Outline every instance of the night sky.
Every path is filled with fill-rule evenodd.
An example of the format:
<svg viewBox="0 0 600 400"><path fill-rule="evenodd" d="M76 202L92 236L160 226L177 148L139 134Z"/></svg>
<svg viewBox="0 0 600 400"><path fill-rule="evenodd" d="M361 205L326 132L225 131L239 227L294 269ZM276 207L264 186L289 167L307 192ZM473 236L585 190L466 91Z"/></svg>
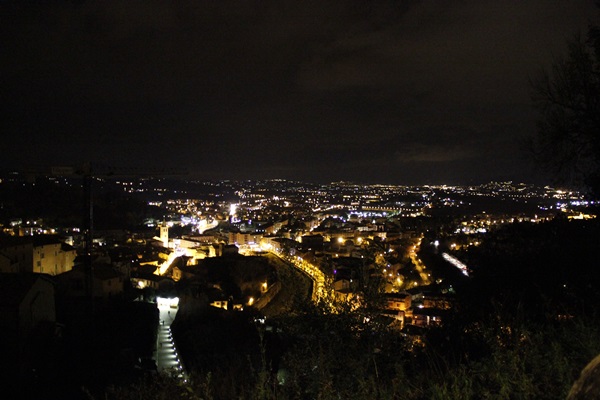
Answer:
<svg viewBox="0 0 600 400"><path fill-rule="evenodd" d="M75 165L84 162L152 170L162 168L185 171L201 179L256 179L279 178L322 182L345 180L367 183L420 184L468 184L493 180L542 181L546 178L535 172L521 142L535 130L536 113L531 104L528 79L566 50L566 39L586 32L589 22L596 22L600 13L591 0L353 1L300 0L252 1L0 1L0 127L2 134L0 168L17 168Z"/></svg>

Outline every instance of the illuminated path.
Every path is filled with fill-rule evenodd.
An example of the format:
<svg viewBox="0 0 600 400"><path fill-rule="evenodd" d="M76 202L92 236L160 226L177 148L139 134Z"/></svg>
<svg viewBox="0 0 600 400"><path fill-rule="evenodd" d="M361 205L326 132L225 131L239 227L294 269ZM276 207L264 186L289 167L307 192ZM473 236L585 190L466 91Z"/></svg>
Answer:
<svg viewBox="0 0 600 400"><path fill-rule="evenodd" d="M410 256L411 260L414 265L423 283L423 285L427 285L431 284L429 274L424 271L425 267L426 268L422 261L418 258L416 254L414 252L410 254Z"/></svg>
<svg viewBox="0 0 600 400"><path fill-rule="evenodd" d="M185 253L182 250L178 249L177 250L170 253L167 260L155 271L156 276L157 275L164 275L167 270L177 257L179 257Z"/></svg>
<svg viewBox="0 0 600 400"><path fill-rule="evenodd" d="M298 256L293 256L289 259L284 258L283 253L270 249L270 253L274 254L282 260L292 265L296 268L303 272L311 278L313 282L313 287L312 300L317 301L324 293L325 274L317 267Z"/></svg>
<svg viewBox="0 0 600 400"><path fill-rule="evenodd" d="M292 257L292 264L298 269L299 269L311 277L314 283L313 288L313 293L312 297L314 301L317 301L323 294L325 280L325 276L323 272L317 267L310 263L304 260L300 256Z"/></svg>
<svg viewBox="0 0 600 400"><path fill-rule="evenodd" d="M421 244L422 238L419 238L418 243L409 251L409 256L422 281L423 285L428 285L431 283L430 278L430 274L425 272L426 267L420 259L418 258L417 253L419 250Z"/></svg>
<svg viewBox="0 0 600 400"><path fill-rule="evenodd" d="M158 297L157 300L159 312L159 322L156 349L154 358L156 361L158 372L163 372L167 373L171 372L185 381L187 381L187 375L184 370L174 341L172 335L171 328L171 324L175 318L178 308L178 300L162 298Z"/></svg>

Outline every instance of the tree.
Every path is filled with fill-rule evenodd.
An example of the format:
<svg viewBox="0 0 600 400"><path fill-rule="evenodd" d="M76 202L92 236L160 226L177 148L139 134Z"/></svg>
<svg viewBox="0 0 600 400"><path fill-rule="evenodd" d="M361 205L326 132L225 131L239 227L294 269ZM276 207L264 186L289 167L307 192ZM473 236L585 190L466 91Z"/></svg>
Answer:
<svg viewBox="0 0 600 400"><path fill-rule="evenodd" d="M532 139L530 144L536 163L552 174L556 183L571 184L587 190L595 197L600 196L600 27L591 26L588 32L587 38L577 37L568 42L568 52L566 56L555 60L550 69L542 70L537 78L531 81L533 103L540 114L536 135Z"/></svg>

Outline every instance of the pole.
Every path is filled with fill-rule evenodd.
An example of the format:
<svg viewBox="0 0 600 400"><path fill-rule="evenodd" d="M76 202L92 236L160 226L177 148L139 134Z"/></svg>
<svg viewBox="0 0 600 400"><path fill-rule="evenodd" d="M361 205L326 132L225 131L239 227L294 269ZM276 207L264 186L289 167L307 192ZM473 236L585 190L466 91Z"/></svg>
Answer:
<svg viewBox="0 0 600 400"><path fill-rule="evenodd" d="M92 181L93 179L90 173L86 173L83 177L84 213L84 219L83 223L84 227L84 271L86 278L86 288L89 305L90 317L94 319L94 299L93 280L94 274L92 260L93 234L93 192Z"/></svg>

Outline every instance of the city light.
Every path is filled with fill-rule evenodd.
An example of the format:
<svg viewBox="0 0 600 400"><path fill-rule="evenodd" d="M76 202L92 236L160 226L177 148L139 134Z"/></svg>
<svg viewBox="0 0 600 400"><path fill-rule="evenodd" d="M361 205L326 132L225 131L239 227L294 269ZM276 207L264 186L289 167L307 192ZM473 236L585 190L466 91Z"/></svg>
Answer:
<svg viewBox="0 0 600 400"><path fill-rule="evenodd" d="M442 256L444 259L456 267L459 268L464 275L469 276L468 270L467 266L454 257L447 253L443 253Z"/></svg>

